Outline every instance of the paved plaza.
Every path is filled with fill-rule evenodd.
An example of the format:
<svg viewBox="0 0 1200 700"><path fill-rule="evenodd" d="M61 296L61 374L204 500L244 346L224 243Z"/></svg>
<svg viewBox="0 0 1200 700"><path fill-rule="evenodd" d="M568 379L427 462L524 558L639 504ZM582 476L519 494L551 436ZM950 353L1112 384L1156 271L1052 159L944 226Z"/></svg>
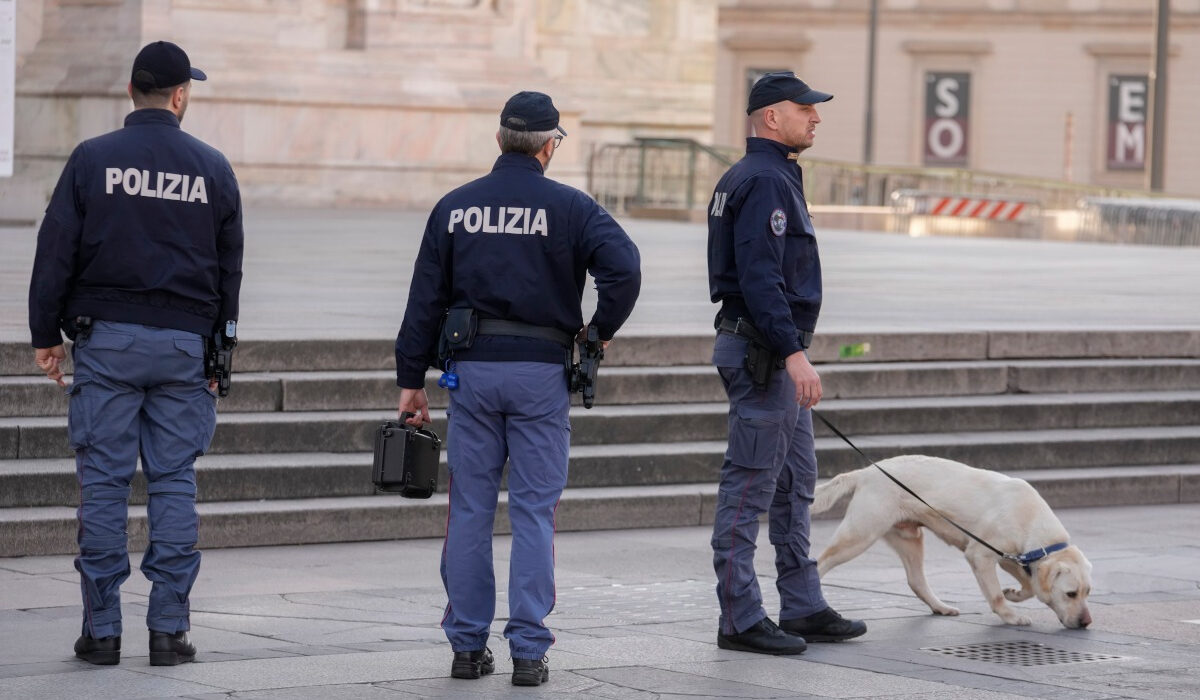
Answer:
<svg viewBox="0 0 1200 700"><path fill-rule="evenodd" d="M988 610L960 553L938 542L928 544L928 580L943 600L963 611L959 617L936 617L908 591L898 559L881 544L826 577L826 597L842 612L867 619L869 634L849 643L813 645L799 657L768 657L718 649L708 528L692 528L561 533L556 539L557 605L547 621L558 638L550 652L551 682L537 689L513 688L503 630L506 605L501 594L490 647L497 653L497 673L474 682L448 678L451 653L439 626L444 599L437 573L442 542L432 540L207 550L192 601L192 637L200 649L196 663L170 668L148 666L147 635L141 625L149 586L136 570L124 589L125 632L121 665L96 668L71 658L70 646L79 630L78 582L69 555L0 560L0 698L252 698L373 699L431 697L738 698L886 698L890 700L1196 698L1200 691L1200 505L1172 506L1061 510L1058 515L1094 565L1091 629L1067 631L1048 608L1032 600L1016 606L1035 621L1031 628L1006 627ZM771 549L758 550L757 565L769 612L777 609ZM506 587L509 537L499 537L495 553L498 583ZM827 543L835 523L824 519L815 524L814 543ZM993 661L968 658L981 647L993 649Z"/></svg>
<svg viewBox="0 0 1200 700"><path fill-rule="evenodd" d="M900 235L823 229L819 212L815 216L823 264L826 297L817 332L852 331L1043 330L1200 327L1200 249L1000 239L916 238ZM428 212L376 210L287 210L253 209L246 212L246 250L240 334L244 339L283 339L321 337L393 338L402 318L412 266ZM644 289L624 332L642 335L711 332L715 306L709 302L706 266L706 230L703 224L621 219L642 252ZM35 234L33 228L0 228L0 341L28 341L27 294Z"/></svg>
<svg viewBox="0 0 1200 700"><path fill-rule="evenodd" d="M497 652L497 675L474 682L449 679L450 649L438 626L445 600L438 574L440 539L208 550L192 600L193 637L200 650L197 663L171 668L149 667L142 618L149 586L136 569L123 590L126 631L121 665L101 669L73 659L70 647L79 631L79 580L69 555L0 559L0 698L254 698L577 697L600 698L880 698L912 700L1036 698L1196 698L1200 691L1200 505L1059 510L1060 518L1095 566L1091 629L1067 630L1036 600L1017 605L1035 621L1031 628L1006 627L989 611L961 555L938 542L927 545L930 585L963 615L936 618L908 591L899 562L882 544L830 574L825 583L828 600L844 613L869 620L870 633L849 643L813 646L801 657L778 658L718 650L708 528L563 532L556 539L558 585L550 684L530 690L510 687L502 593L491 648ZM817 214L827 293L819 331L1122 329L1200 327L1200 249L984 239L921 238L866 232L823 230ZM251 339L392 337L398 328L425 213L377 210L254 210L247 211L247 248L241 333ZM641 249L645 268L642 298L626 330L639 336L709 332L714 309L707 299L704 227L693 223L624 221ZM0 228L0 342L27 342L26 299L34 229ZM774 615L773 553L762 533L757 569ZM506 586L509 538L498 537L495 555L501 590ZM835 522L817 521L813 538L817 551L828 541Z"/></svg>

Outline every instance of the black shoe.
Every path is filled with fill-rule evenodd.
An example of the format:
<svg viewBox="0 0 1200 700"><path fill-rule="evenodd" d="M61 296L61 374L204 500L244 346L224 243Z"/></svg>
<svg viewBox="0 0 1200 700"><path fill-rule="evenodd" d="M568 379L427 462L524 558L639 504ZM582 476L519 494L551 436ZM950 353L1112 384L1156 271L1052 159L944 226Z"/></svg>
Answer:
<svg viewBox="0 0 1200 700"><path fill-rule="evenodd" d="M99 665L115 665L119 663L121 644L121 636L116 636L94 639L84 634L79 637L74 646L75 656L92 664Z"/></svg>
<svg viewBox="0 0 1200 700"><path fill-rule="evenodd" d="M805 639L780 629L770 618L764 618L743 632L727 635L719 632L717 636L718 648L774 655L793 655L803 653L807 647Z"/></svg>
<svg viewBox="0 0 1200 700"><path fill-rule="evenodd" d="M186 631L171 634L150 630L149 647L150 666L172 666L193 661L197 650L190 642Z"/></svg>
<svg viewBox="0 0 1200 700"><path fill-rule="evenodd" d="M493 654L486 647L485 649L466 652L455 652L450 677L462 679L477 679L484 675L493 673L495 669Z"/></svg>
<svg viewBox="0 0 1200 700"><path fill-rule="evenodd" d="M512 685L521 686L537 686L548 681L549 675L548 661L545 657L540 660L532 659L519 659L513 658L513 664Z"/></svg>
<svg viewBox="0 0 1200 700"><path fill-rule="evenodd" d="M801 635L810 642L832 642L841 641L858 637L864 634L868 630L865 622L861 620L847 620L831 608L828 607L819 612L801 619L789 620L780 620L780 627L784 630L791 633Z"/></svg>

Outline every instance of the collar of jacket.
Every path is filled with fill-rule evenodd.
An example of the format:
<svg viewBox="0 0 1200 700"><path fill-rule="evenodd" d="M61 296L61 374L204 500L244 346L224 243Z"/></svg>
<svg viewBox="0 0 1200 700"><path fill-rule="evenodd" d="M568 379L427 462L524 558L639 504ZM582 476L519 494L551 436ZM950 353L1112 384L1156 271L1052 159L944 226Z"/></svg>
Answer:
<svg viewBox="0 0 1200 700"><path fill-rule="evenodd" d="M774 153L786 161L791 154L791 160L795 160L798 149L790 147L785 144L773 140L760 137L748 137L746 141L746 153Z"/></svg>
<svg viewBox="0 0 1200 700"><path fill-rule="evenodd" d="M155 108L145 108L136 110L127 115L124 122L125 126L148 124L163 124L179 128L181 124L175 114L168 110Z"/></svg>
<svg viewBox="0 0 1200 700"><path fill-rule="evenodd" d="M494 164L493 171L502 168L521 168L534 171L540 174L544 173L541 163L535 157L513 152L501 154Z"/></svg>

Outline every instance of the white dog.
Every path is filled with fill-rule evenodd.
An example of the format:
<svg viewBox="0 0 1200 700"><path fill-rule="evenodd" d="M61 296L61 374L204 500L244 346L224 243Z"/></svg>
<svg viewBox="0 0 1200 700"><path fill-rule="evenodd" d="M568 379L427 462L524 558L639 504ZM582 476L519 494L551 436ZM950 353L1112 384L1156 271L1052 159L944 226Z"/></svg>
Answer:
<svg viewBox="0 0 1200 700"><path fill-rule="evenodd" d="M1035 597L1052 609L1066 628L1084 628L1092 622L1086 601L1091 589L1091 565L1078 548L1069 544L1068 533L1036 490L1025 481L940 458L908 454L878 462L881 467L946 516L1005 554L1026 555L1027 565L1002 558L948 523L873 466L836 476L816 489L812 513L830 510L844 495L853 494L843 519L829 545L818 558L818 574L823 577L829 570L858 556L881 536L900 555L911 590L938 615L957 615L959 611L941 602L928 586L923 569L922 526L946 542L962 550L992 610L1008 625L1031 625L1031 620L1007 604ZM996 568L997 564L1022 584L1020 590L1002 589ZM1046 554L1042 550L1059 544L1066 546Z"/></svg>

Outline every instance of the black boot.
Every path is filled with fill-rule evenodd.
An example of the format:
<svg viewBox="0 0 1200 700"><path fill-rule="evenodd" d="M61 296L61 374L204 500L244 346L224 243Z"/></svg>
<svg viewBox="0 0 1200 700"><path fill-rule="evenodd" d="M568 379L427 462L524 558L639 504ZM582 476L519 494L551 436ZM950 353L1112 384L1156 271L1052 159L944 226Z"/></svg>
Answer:
<svg viewBox="0 0 1200 700"><path fill-rule="evenodd" d="M99 665L114 665L119 664L121 644L121 636L116 636L94 639L84 634L79 637L74 646L75 656L92 664Z"/></svg>
<svg viewBox="0 0 1200 700"><path fill-rule="evenodd" d="M193 661L197 650L190 642L186 631L171 634L150 630L149 647L150 666L172 666Z"/></svg>
<svg viewBox="0 0 1200 700"><path fill-rule="evenodd" d="M541 659L513 659L512 685L521 686L537 686L548 681L549 676L548 661L545 657Z"/></svg>
<svg viewBox="0 0 1200 700"><path fill-rule="evenodd" d="M728 635L719 632L717 638L718 648L774 655L793 655L803 653L806 648L805 638L782 631L770 618L764 618L743 632Z"/></svg>
<svg viewBox="0 0 1200 700"><path fill-rule="evenodd" d="M847 620L831 608L828 607L819 612L801 619L789 620L780 620L780 627L784 630L791 633L801 635L810 642L835 642L854 638L862 635L868 630L865 622L861 620Z"/></svg>
<svg viewBox="0 0 1200 700"><path fill-rule="evenodd" d="M450 677L462 679L477 679L484 675L493 673L495 668L493 655L488 648L466 652L455 652Z"/></svg>

